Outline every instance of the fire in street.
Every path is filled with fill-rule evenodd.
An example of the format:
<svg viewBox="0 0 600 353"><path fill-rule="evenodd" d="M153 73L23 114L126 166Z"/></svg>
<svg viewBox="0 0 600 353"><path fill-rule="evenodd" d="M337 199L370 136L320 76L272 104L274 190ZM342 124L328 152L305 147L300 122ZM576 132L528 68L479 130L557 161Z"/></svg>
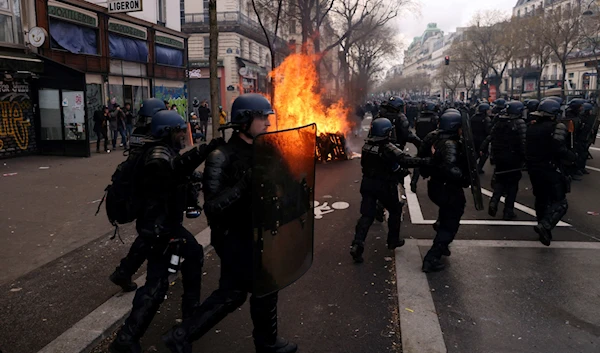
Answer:
<svg viewBox="0 0 600 353"><path fill-rule="evenodd" d="M315 63L317 58L313 55L297 53L287 57L280 66L276 67L270 74L274 81L275 89L274 105L277 122L275 128L282 130L316 123L318 135L317 144L317 157L319 161L324 162L339 159L347 159L344 136L350 131L350 124L347 119L350 110L341 99L327 107L323 102L321 94L318 90L318 77Z"/></svg>

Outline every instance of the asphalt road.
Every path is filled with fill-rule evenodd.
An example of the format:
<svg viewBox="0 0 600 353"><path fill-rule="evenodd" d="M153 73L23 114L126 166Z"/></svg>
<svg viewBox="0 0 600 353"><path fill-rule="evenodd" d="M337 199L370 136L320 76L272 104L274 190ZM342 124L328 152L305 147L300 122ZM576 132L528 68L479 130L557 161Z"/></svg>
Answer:
<svg viewBox="0 0 600 353"><path fill-rule="evenodd" d="M600 216L588 212L600 212L600 150L591 149L594 159L589 161L590 173L581 182L573 182L568 212L564 219L571 227L559 227L553 233L556 240L550 248L531 247L538 239L532 227L507 223L494 225L486 211L476 211L466 189L468 203L463 220L478 223L461 225L446 272L427 275L427 292L431 293L431 310L438 313L435 324L441 328L448 352L598 352L600 339L597 274L600 270L599 249L589 247L600 241ZM124 227L121 232L126 245L108 239L113 231L104 216L93 217L97 200L119 159L113 154L95 156L88 160L35 157L3 161L17 175L0 179L3 201L0 205L1 226L0 262L8 274L0 278L0 351L11 353L36 352L119 290L106 279L133 240L132 227ZM316 220L314 264L304 277L280 293L280 334L299 343L301 352L401 352L401 339L398 315L407 315L406 308L398 304L393 253L385 248L386 224L374 223L368 237L364 264L354 265L348 253L359 211L360 159L317 165L316 201L321 205L341 201L349 203L348 209L331 211L321 206L322 218ZM238 312L234 312L195 345L196 352L253 352L249 311L246 303ZM437 210L426 195L426 181L420 181L416 197L418 205L411 201L405 209L402 236L419 240L419 251L423 257L434 232L426 220L434 220ZM178 321L180 284L176 281L143 341L143 346L149 351L165 352L159 337ZM205 262L202 297L206 298L217 286L219 258L209 252ZM534 207L528 175L524 173L517 199L524 210ZM186 224L194 234L206 228L205 217ZM489 190L492 166L486 165L481 185ZM526 212L517 210L518 221L533 221L534 217ZM67 228L52 228L50 234L42 225L66 224ZM109 339L97 346L93 352L104 352ZM421 212L422 220L411 218L416 206ZM350 139L355 149L360 148L361 139ZM511 246L497 245L496 241L514 241ZM420 267L420 260L409 264L416 272ZM72 172L58 168L72 163ZM51 181L47 174L54 169L58 171ZM37 169L52 162L51 169ZM367 118L363 123L365 130L370 122ZM394 256L404 256L401 249Z"/></svg>

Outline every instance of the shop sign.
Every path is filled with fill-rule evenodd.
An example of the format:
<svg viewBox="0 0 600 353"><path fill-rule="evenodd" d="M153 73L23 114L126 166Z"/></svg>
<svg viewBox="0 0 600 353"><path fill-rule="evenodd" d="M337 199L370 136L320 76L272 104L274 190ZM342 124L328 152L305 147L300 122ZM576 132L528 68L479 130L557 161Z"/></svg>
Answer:
<svg viewBox="0 0 600 353"><path fill-rule="evenodd" d="M145 40L147 39L147 31L135 27L112 21L109 21L108 30L122 35L133 37Z"/></svg>
<svg viewBox="0 0 600 353"><path fill-rule="evenodd" d="M143 11L142 0L132 0L128 1L118 0L108 0L108 13L136 12Z"/></svg>
<svg viewBox="0 0 600 353"><path fill-rule="evenodd" d="M62 7L49 5L48 8L48 12L49 16L57 18L63 19L82 24L90 26L97 27L97 18L83 13L78 11Z"/></svg>
<svg viewBox="0 0 600 353"><path fill-rule="evenodd" d="M184 49L184 42L183 40L179 40L169 37L162 35L156 34L155 37L155 42L164 45L172 47L179 49Z"/></svg>

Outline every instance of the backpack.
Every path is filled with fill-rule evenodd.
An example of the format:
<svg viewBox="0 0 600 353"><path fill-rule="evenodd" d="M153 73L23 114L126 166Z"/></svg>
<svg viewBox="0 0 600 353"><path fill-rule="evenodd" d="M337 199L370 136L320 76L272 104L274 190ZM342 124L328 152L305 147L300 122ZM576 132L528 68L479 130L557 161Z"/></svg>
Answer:
<svg viewBox="0 0 600 353"><path fill-rule="evenodd" d="M140 165L146 155L146 153L153 144L145 144L142 148L136 149L130 152L127 159L119 164L111 177L111 183L104 189L105 193L98 207L96 214L97 215L103 202L106 202L106 212L110 223L116 227L112 240L116 236L119 224L125 224L135 221L138 215L141 207L141 201L137 184L139 180L140 170Z"/></svg>

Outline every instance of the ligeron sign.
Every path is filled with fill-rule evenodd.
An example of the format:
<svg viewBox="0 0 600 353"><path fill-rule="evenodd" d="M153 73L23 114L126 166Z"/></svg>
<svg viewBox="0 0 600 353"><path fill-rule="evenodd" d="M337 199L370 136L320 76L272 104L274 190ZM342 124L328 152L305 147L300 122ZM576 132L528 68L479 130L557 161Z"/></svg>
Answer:
<svg viewBox="0 0 600 353"><path fill-rule="evenodd" d="M108 12L111 13L134 12L143 11L142 0L108 0Z"/></svg>

